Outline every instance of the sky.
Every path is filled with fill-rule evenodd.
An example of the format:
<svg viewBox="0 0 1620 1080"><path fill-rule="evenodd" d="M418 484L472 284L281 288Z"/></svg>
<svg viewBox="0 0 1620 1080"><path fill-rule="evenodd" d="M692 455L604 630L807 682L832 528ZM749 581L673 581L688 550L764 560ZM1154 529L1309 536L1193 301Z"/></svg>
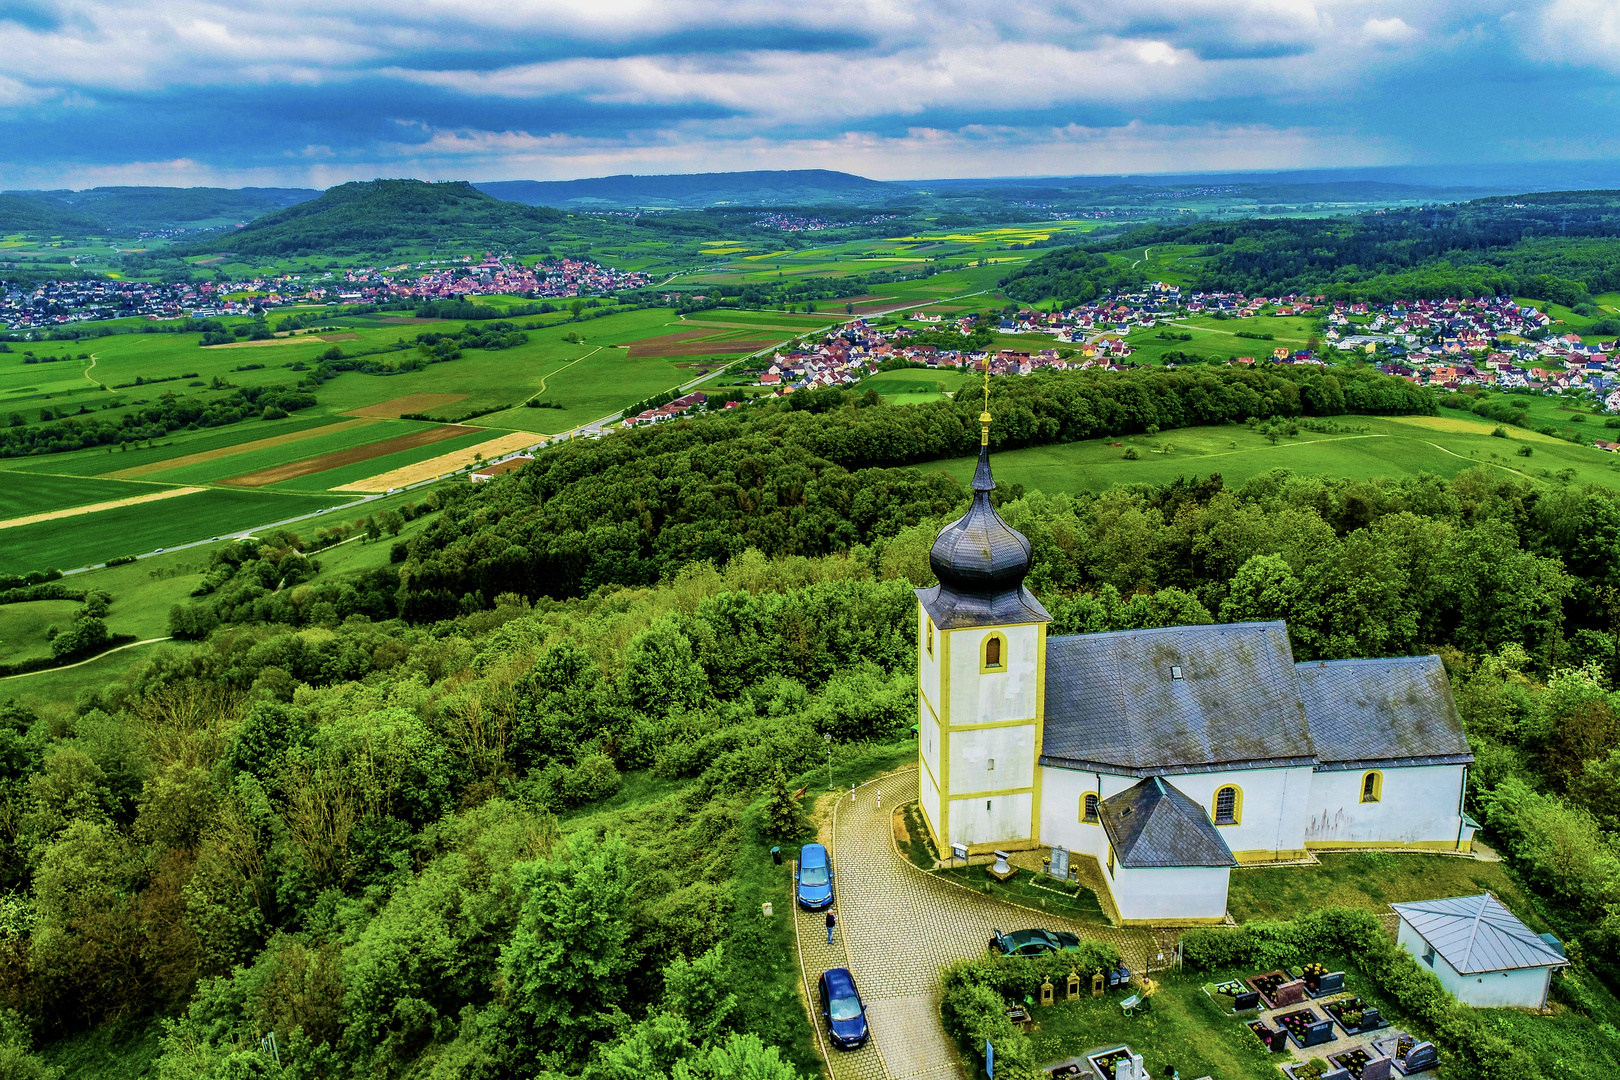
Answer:
<svg viewBox="0 0 1620 1080"><path fill-rule="evenodd" d="M1620 4L1613 0L1370 2L1366 0L729 0L234 0L0 0L0 188L79 188L108 184L324 186L380 176L484 181L760 169L830 168L880 179L1256 170L1620 158Z"/></svg>

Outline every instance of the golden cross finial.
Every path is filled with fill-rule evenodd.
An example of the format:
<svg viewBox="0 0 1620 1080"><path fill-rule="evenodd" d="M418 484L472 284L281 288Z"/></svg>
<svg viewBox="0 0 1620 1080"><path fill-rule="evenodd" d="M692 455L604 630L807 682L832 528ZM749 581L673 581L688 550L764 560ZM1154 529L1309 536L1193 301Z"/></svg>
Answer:
<svg viewBox="0 0 1620 1080"><path fill-rule="evenodd" d="M988 404L990 369L990 359L987 355L985 361L983 390L984 396L984 409L980 417L981 427L981 446L988 447L989 442L989 431L991 420L991 416L988 409Z"/></svg>

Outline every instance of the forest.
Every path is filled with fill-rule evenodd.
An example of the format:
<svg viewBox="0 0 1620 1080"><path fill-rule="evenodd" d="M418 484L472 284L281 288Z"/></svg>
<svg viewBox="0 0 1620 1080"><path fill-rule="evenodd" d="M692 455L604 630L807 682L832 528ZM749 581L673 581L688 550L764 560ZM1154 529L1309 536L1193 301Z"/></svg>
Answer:
<svg viewBox="0 0 1620 1080"><path fill-rule="evenodd" d="M760 900L780 897L767 849L806 835L794 789L819 775L829 741L843 778L915 755L915 587L932 584L928 547L968 497L953 478L915 467L940 445L959 453L982 404L890 410L835 391L750 417L716 416L544 451L531 466L483 485L445 488L409 510L428 524L379 568L336 576L322 568L320 545L286 532L223 549L171 624L197 644L163 645L127 675L48 706L0 705L0 1057L19 1078L55 1080L51 1059L86 1040L125 1038L162 1079L489 1077L602 1080L793 1080L818 1070L785 922L760 923ZM1270 472L1231 489L1216 474L1074 497L996 490L1000 512L1034 544L1029 584L1053 614L1052 633L1285 618L1297 659L1440 652L1476 753L1469 805L1547 908L1568 948L1613 984L1620 975L1620 694L1620 493L1538 483L1485 465L1457 476L1359 482ZM1333 386L1280 374L1201 369L1112 379L1007 380L991 397L1003 446L1117 425L1312 408L1433 409L1410 385L1347 369Z"/></svg>
<svg viewBox="0 0 1620 1080"><path fill-rule="evenodd" d="M1009 296L1028 302L1051 298L1064 302L1083 300L1104 270L1093 261L1103 253L1161 244L1197 245L1204 262L1191 283L1196 289L1240 291L1250 295L1321 293L1332 299L1391 300L1453 296L1528 295L1571 306L1590 302L1591 296L1620 288L1620 257L1609 240L1620 235L1620 194L1609 190L1529 194L1449 205L1385 209L1349 217L1268 219L1143 226L1078 249L1061 249L1035 260L1003 282Z"/></svg>

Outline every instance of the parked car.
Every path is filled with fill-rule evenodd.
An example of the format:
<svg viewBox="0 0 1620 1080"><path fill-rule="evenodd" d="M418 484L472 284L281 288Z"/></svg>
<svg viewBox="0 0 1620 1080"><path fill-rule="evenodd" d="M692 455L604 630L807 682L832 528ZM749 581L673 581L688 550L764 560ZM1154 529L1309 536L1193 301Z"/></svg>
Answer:
<svg viewBox="0 0 1620 1080"><path fill-rule="evenodd" d="M845 967L826 970L819 979L821 1007L830 1042L837 1049L855 1049L864 1044L870 1035L862 1001L851 974Z"/></svg>
<svg viewBox="0 0 1620 1080"><path fill-rule="evenodd" d="M827 850L821 843L809 843L801 848L797 869L795 874L797 902L801 907L812 911L825 909L833 903L833 875Z"/></svg>
<svg viewBox="0 0 1620 1080"><path fill-rule="evenodd" d="M988 946L992 952L1010 956L1032 956L1050 952L1078 949L1079 939L1075 934L1064 932L1054 932L1038 928L1032 928L1008 933L996 931Z"/></svg>

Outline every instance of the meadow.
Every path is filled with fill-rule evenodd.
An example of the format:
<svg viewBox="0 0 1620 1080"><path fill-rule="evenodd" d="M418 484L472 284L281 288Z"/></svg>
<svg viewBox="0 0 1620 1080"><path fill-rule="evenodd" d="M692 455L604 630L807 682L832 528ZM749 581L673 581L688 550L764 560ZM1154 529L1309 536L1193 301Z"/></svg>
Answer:
<svg viewBox="0 0 1620 1080"><path fill-rule="evenodd" d="M101 562L107 559L177 545L262 526L351 500L347 495L295 495L240 489L212 488L174 500L124 507L61 521L42 522L5 530L0 547L0 572L19 573L48 568L67 569Z"/></svg>
<svg viewBox="0 0 1620 1080"><path fill-rule="evenodd" d="M73 476L49 476L20 474L5 477L0 484L0 522L66 508L146 495L163 489L159 486L111 479L97 479Z"/></svg>
<svg viewBox="0 0 1620 1080"><path fill-rule="evenodd" d="M1317 432L1301 428L1296 436L1281 436L1276 444L1245 426L1202 427L995 452L996 479L1004 488L1017 484L1049 494L1097 492L1118 484L1164 484L1182 476L1220 474L1228 485L1236 485L1271 469L1286 468L1303 475L1340 476L1355 479L1432 473L1448 477L1483 464L1544 483L1591 483L1620 488L1620 457L1515 427L1506 439L1491 436L1494 426L1448 414L1437 417L1338 417L1335 424L1355 431ZM937 463L938 467L965 484L971 479L976 459L963 457ZM1529 458L1517 454L1520 447L1532 449Z"/></svg>
<svg viewBox="0 0 1620 1080"><path fill-rule="evenodd" d="M50 638L46 635L49 629L64 630L71 626L73 614L82 606L77 602L65 600L48 600L25 603L0 605L0 664L12 664L50 655Z"/></svg>
<svg viewBox="0 0 1620 1080"><path fill-rule="evenodd" d="M862 390L876 390L886 404L897 405L922 403L941 399L958 390L963 383L970 380L970 373L946 369L940 370L908 369L880 372L862 380L858 387Z"/></svg>

